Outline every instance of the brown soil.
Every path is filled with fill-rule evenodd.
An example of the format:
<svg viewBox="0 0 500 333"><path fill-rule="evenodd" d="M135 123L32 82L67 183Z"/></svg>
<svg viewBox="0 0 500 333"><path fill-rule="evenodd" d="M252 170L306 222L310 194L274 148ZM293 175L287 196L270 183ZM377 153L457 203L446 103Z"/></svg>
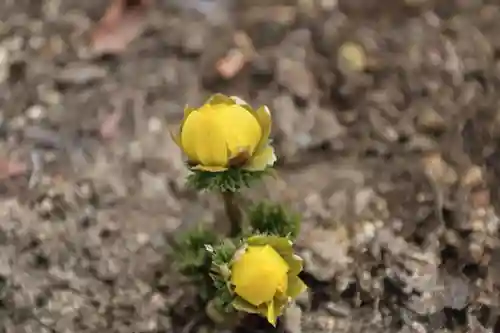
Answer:
<svg viewBox="0 0 500 333"><path fill-rule="evenodd" d="M89 56L89 34L109 3L105 1L50 0L42 1L2 1L0 7L0 332L150 333L155 332L207 332L202 315L188 309L189 289L179 288L177 275L165 259L170 235L201 222L215 225L224 219L218 197L194 193L185 187L182 157L170 138L166 127L178 123L185 104L199 105L213 91L237 95L256 104L269 104L274 114L274 138L280 155L278 177L248 192L249 197L280 200L301 213L305 221L297 247L307 263L304 278L312 288L298 301L303 321L296 323L297 312L287 314L286 324L288 332L483 332L500 327L500 221L498 215L500 191L500 126L498 91L500 87L500 6L495 1L371 0L221 0L157 1L145 20L145 30L116 56ZM240 54L246 61L242 69L237 67ZM264 326L252 332L274 330Z"/></svg>

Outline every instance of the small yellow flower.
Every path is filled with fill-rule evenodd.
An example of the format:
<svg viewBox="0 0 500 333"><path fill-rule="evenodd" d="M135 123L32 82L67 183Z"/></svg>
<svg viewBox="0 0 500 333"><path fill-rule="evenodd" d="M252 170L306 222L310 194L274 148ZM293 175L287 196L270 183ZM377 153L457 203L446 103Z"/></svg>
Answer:
<svg viewBox="0 0 500 333"><path fill-rule="evenodd" d="M272 325L276 325L277 318L282 312L289 301L295 298L307 288L298 275L302 269L302 259L293 254L292 244L288 239L275 236L252 236L247 241L247 245L236 255L231 267L231 280L236 297L232 304L237 310L259 314L265 317Z"/></svg>
<svg viewBox="0 0 500 333"><path fill-rule="evenodd" d="M271 116L267 106L262 106L254 110L242 100L236 97L230 97L220 94L215 94L204 105L197 109L186 107L184 111L184 117L180 127L180 133L173 135L175 141L187 156L189 164L196 170L215 172L225 171L230 167L240 167L252 171L261 171L274 164L276 159L273 148L269 144L269 137L271 129Z"/></svg>

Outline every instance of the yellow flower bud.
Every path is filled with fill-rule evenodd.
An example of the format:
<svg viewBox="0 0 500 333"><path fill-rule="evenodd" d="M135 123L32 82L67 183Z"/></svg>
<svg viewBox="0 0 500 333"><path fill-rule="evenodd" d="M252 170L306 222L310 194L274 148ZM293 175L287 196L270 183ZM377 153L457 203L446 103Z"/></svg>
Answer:
<svg viewBox="0 0 500 333"><path fill-rule="evenodd" d="M234 292L237 296L232 305L238 310L265 316L272 325L276 325L277 318L282 312L287 303L307 288L297 275L302 270L302 260L293 254L291 243L284 238L269 236L254 236L248 240L248 246L240 251L233 261L231 268L231 282L234 287Z"/></svg>
<svg viewBox="0 0 500 333"><path fill-rule="evenodd" d="M269 110L264 106L259 108L255 111L241 100L235 97L228 97L217 93L201 107L197 109L186 107L183 120L180 127L180 133L174 135L174 139L187 156L189 164L193 165L193 169L215 172L224 171L231 167L240 167L252 171L261 171L275 162L274 150L269 144L269 138L271 127L271 116Z"/></svg>
<svg viewBox="0 0 500 333"><path fill-rule="evenodd" d="M289 269L288 265L280 255L268 244L263 246L250 246L233 265L232 270L232 278L231 280L235 287L235 293L256 307L264 303L272 301L277 292L284 294L287 288L287 273Z"/></svg>

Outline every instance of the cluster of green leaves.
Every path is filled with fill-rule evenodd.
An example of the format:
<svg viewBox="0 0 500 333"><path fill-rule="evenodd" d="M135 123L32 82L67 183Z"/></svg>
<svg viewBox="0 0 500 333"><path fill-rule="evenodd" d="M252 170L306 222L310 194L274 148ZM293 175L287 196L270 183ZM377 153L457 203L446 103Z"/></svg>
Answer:
<svg viewBox="0 0 500 333"><path fill-rule="evenodd" d="M208 247L208 251L211 253L212 265L211 275L215 292L215 296L213 300L216 310L222 313L230 313L234 311L231 305L233 297L229 280L230 278L230 264L237 250L237 246L233 240L227 239L221 243L213 247Z"/></svg>
<svg viewBox="0 0 500 333"><path fill-rule="evenodd" d="M244 188L249 188L252 184L260 179L264 176L270 173L270 170L266 170L258 172L245 170L236 168L232 168L222 172L208 172L197 170L193 170L191 174L187 178L188 187L189 186L199 191L209 191L232 192L237 192Z"/></svg>
<svg viewBox="0 0 500 333"><path fill-rule="evenodd" d="M297 214L291 213L281 205L269 202L263 202L250 207L247 211L249 230L245 230L234 239L222 237L213 232L199 227L180 235L176 240L173 247L174 253L174 262L178 270L199 288L201 299L208 304L222 317L235 312L232 304L234 297L230 283L230 266L236 252L245 245L245 239L250 236L258 234L285 237L292 241L298 236L300 225L300 218Z"/></svg>
<svg viewBox="0 0 500 333"><path fill-rule="evenodd" d="M301 220L299 215L288 211L282 205L270 202L261 202L249 209L248 214L248 218L251 229L249 234L261 234L274 235L288 238L293 241L299 233Z"/></svg>
<svg viewBox="0 0 500 333"><path fill-rule="evenodd" d="M177 270L194 284L199 286L200 296L202 300L207 301L214 296L213 284L210 275L212 267L212 257L206 249L207 246L213 246L220 242L218 235L214 232L198 227L181 234L175 239L172 245L174 264Z"/></svg>

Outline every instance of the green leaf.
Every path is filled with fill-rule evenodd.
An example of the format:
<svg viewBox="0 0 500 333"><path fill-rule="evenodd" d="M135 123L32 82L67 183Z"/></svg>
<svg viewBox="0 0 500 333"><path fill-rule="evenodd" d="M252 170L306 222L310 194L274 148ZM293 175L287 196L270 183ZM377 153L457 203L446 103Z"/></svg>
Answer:
<svg viewBox="0 0 500 333"><path fill-rule="evenodd" d="M237 250L237 247L231 239L226 239L219 244L213 247L212 258L214 265L221 266L229 264Z"/></svg>
<svg viewBox="0 0 500 333"><path fill-rule="evenodd" d="M283 255L284 260L286 261L290 268L289 274L295 276L299 274L303 269L303 259L297 255L295 254L285 254L287 255Z"/></svg>
<svg viewBox="0 0 500 333"><path fill-rule="evenodd" d="M289 255L293 254L292 242L288 238L284 237L277 236L271 235L257 235L247 238L247 244L249 245L258 246L269 245L275 249L279 254L283 256L285 255Z"/></svg>
<svg viewBox="0 0 500 333"><path fill-rule="evenodd" d="M287 296L292 298L293 299L294 299L307 289L307 287L303 281L297 276L293 275L289 275L288 279L288 283Z"/></svg>
<svg viewBox="0 0 500 333"><path fill-rule="evenodd" d="M273 235L290 238L292 241L296 238L300 230L300 217L296 214L288 212L282 205L268 202L262 202L249 209L248 213L249 219L249 223L252 229L252 232L257 232L263 234Z"/></svg>
<svg viewBox="0 0 500 333"><path fill-rule="evenodd" d="M210 257L205 249L205 245L215 244L218 240L218 236L213 232L200 227L190 230L177 236L172 244L174 264L181 273L191 278L199 278L207 274L209 271L211 263Z"/></svg>

